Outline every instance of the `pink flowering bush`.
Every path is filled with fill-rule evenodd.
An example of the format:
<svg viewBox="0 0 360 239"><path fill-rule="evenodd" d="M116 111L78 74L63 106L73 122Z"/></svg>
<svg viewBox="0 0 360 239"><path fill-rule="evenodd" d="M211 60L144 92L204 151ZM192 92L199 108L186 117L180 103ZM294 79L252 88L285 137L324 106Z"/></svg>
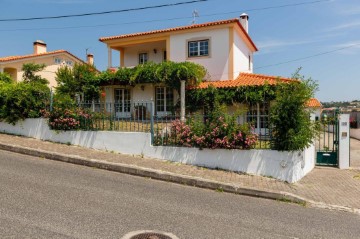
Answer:
<svg viewBox="0 0 360 239"><path fill-rule="evenodd" d="M239 125L236 121L236 116L232 116L225 114L214 115L205 120L201 119L189 119L186 123L179 120L173 121L169 130L165 134L155 137L155 144L172 145L176 146L191 147L206 148L215 149L219 148L228 149L249 149L254 148L258 139L257 135L253 133L249 125Z"/></svg>
<svg viewBox="0 0 360 239"><path fill-rule="evenodd" d="M80 130L78 129L91 130L92 128L92 115L91 113L79 108L74 110L68 109L63 109L55 107L54 108L52 112L42 111L44 117L48 117L49 119L49 125L51 129L56 130Z"/></svg>

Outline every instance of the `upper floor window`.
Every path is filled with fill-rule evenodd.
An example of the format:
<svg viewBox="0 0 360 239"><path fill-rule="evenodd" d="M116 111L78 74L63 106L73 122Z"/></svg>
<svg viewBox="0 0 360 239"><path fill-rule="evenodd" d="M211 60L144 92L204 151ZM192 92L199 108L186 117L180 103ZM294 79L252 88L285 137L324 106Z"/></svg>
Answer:
<svg viewBox="0 0 360 239"><path fill-rule="evenodd" d="M143 64L147 62L148 62L148 54L146 53L140 53L139 56L139 64Z"/></svg>
<svg viewBox="0 0 360 239"><path fill-rule="evenodd" d="M55 58L55 64L62 64L62 59L58 58Z"/></svg>
<svg viewBox="0 0 360 239"><path fill-rule="evenodd" d="M209 55L209 40L207 39L208 40L190 41L188 43L188 57L192 57L207 56Z"/></svg>
<svg viewBox="0 0 360 239"><path fill-rule="evenodd" d="M67 60L66 61L66 65L71 66L73 66L73 61Z"/></svg>

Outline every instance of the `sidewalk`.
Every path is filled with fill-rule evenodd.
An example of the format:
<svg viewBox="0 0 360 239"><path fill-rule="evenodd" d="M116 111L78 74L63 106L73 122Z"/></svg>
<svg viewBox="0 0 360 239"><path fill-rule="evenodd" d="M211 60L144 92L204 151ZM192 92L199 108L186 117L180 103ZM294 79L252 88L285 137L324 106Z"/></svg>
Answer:
<svg viewBox="0 0 360 239"><path fill-rule="evenodd" d="M171 181L175 182L182 183L182 177L189 180L186 182L194 182L197 180L203 180L219 183L215 185L230 185L242 192L241 189L245 190L250 189L257 193L253 195L261 196L261 192L279 194L293 195L297 198L304 199L309 206L313 206L359 212L360 214L360 169L342 170L334 168L317 167L299 182L294 184L289 184L270 178L209 169L169 162L167 161L123 155L111 152L105 152L73 146L58 144L22 137L0 134L0 149L8 148L12 145L13 150L25 148L38 150L49 155L54 154L70 156L81 158L88 161L96 160L96 166L102 163L109 163L112 165L127 165L136 169L131 171L131 174L137 174L142 176L146 176L146 170L166 175L170 175ZM108 166L104 166L100 168L108 168ZM243 194L252 194L244 192ZM270 196L263 196L270 198Z"/></svg>

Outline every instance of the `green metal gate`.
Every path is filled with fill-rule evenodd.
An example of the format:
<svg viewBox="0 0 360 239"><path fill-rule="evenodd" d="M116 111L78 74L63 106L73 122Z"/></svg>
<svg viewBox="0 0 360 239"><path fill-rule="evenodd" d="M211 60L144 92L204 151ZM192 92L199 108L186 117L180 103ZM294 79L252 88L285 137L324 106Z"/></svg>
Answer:
<svg viewBox="0 0 360 239"><path fill-rule="evenodd" d="M339 138L339 122L338 117L340 111L336 110L331 112L324 112L321 116L320 123L321 131L316 143L316 151L317 155L316 164L323 166L334 166L334 167L338 166L338 160Z"/></svg>

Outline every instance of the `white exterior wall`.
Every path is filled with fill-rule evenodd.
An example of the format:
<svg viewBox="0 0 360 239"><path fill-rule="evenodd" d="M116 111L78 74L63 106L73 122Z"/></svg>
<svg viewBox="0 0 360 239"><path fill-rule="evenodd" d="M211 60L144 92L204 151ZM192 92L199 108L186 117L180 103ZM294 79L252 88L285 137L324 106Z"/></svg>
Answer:
<svg viewBox="0 0 360 239"><path fill-rule="evenodd" d="M142 155L146 157L154 158L213 168L242 172L264 176L269 176L292 183L298 181L314 168L315 164L315 147L313 146L301 152L282 152L271 150L232 150L218 149L216 150L206 149L201 150L194 148L158 146L154 147L150 145L150 133L130 133L106 131L75 131L59 132L49 130L46 119L28 119L19 124L13 125L0 122L0 132L4 132L49 141L63 143L70 143L74 145L101 150L115 151L123 154L138 155Z"/></svg>
<svg viewBox="0 0 360 239"><path fill-rule="evenodd" d="M229 28L220 29L207 30L196 32L179 34L175 34L170 36L170 60L177 62L189 61L203 65L207 69L210 76L210 80L216 81L217 80L228 80L229 78L228 66L229 54ZM207 57L187 58L187 41L192 40L203 40L205 39L209 39L209 52L211 56Z"/></svg>
<svg viewBox="0 0 360 239"><path fill-rule="evenodd" d="M124 66L127 67L133 67L138 65L139 63L139 54L142 53L147 53L148 55L148 61L151 61L157 63L161 63L163 60L163 53L166 49L166 42L153 42L155 43L141 44L124 48L125 52L124 57ZM157 52L155 55L154 50L155 48Z"/></svg>
<svg viewBox="0 0 360 239"><path fill-rule="evenodd" d="M240 35L237 32L235 28L234 31L234 47L233 45L234 53L234 78L235 80L240 73L241 72L252 73L253 71L253 55L251 51L244 42ZM248 58L250 54L251 59L250 70L249 67L249 60Z"/></svg>

